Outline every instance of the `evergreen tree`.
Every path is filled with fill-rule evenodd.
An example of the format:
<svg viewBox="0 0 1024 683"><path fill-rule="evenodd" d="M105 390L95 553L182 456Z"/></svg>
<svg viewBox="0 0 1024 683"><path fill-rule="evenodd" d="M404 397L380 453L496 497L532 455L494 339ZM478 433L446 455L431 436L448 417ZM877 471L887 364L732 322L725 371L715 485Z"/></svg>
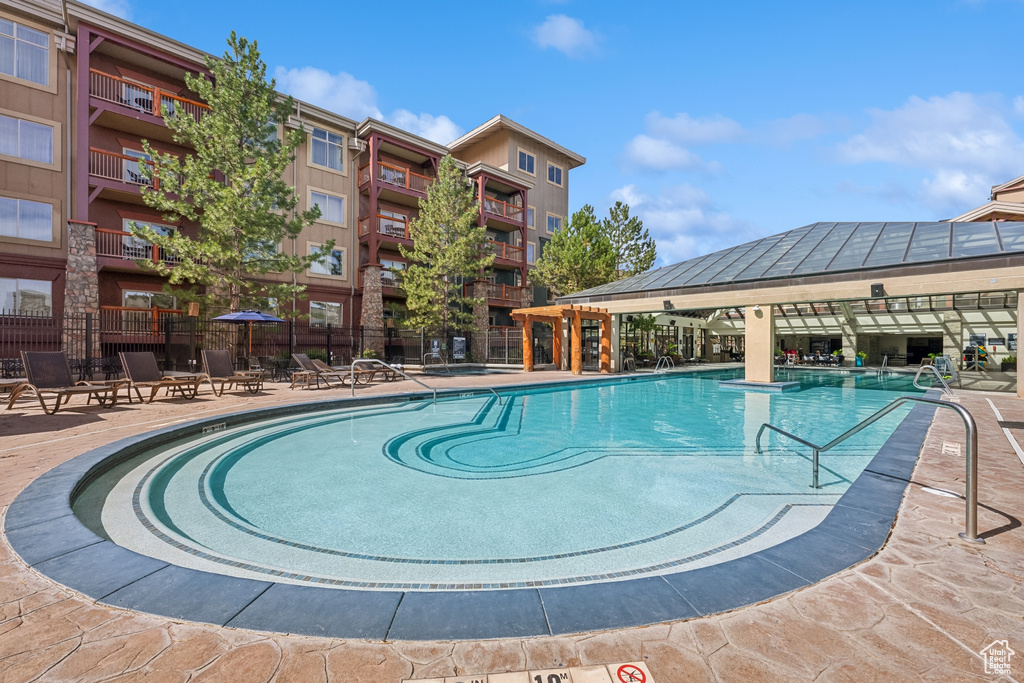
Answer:
<svg viewBox="0 0 1024 683"><path fill-rule="evenodd" d="M322 262L334 246L332 241L310 256L290 255L277 251L281 242L295 237L321 215L318 207L295 213L298 199L295 189L281 178L305 137L303 130L288 130L283 140L277 139L278 126L293 110L294 100L277 96L274 81L266 81L266 69L255 43L230 33L229 48L220 60L208 57L205 64L211 75L185 75L186 84L210 107L200 118L161 103L162 116L177 143L195 150L181 158L159 152L146 140L142 148L154 164L139 163L140 172L152 186L142 186L142 196L147 205L163 212L166 221L185 219L199 224L199 235L193 240L176 231L166 236L133 224L131 233L156 245L175 257L175 265L146 262L147 267L169 278L169 285L189 285L173 291L180 299L198 301L214 311L236 311L265 303L268 298L288 298L302 293L305 286L266 281L265 274L305 271L313 262Z"/></svg>
<svg viewBox="0 0 1024 683"><path fill-rule="evenodd" d="M642 221L638 217L629 215L629 205L617 200L615 205L609 209L609 216L602 223L605 234L612 244L616 255L616 280L645 272L653 266L657 256L655 241L650 236L648 230L644 229Z"/></svg>
<svg viewBox="0 0 1024 683"><path fill-rule="evenodd" d="M401 254L408 259L408 267L400 272L400 284L407 294L408 317L406 323L409 327L422 327L447 335L452 328L473 326L472 306L483 303L478 299L463 296L463 283L472 283L493 262L494 256L486 248L486 229L477 225L478 207L473 190L454 158L449 155L440 160L437 179L428 188L426 198L419 201L419 217L410 220L409 233L414 245L410 250L400 245Z"/></svg>
<svg viewBox="0 0 1024 683"><path fill-rule="evenodd" d="M610 240L605 236L592 206L586 205L573 214L569 223L553 235L536 264L531 276L534 281L555 291L557 295L567 295L615 280L616 265L615 252Z"/></svg>

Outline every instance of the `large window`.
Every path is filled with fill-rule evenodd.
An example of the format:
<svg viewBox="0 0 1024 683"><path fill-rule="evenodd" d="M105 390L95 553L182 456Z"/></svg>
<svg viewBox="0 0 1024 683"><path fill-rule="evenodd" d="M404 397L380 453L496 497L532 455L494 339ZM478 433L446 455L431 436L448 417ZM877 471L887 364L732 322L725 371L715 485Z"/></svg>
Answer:
<svg viewBox="0 0 1024 683"><path fill-rule="evenodd" d="M310 273L324 275L344 277L344 267L345 253L343 249L333 249L323 262L318 262L310 264ZM308 243L309 255L316 253L323 245L312 243Z"/></svg>
<svg viewBox="0 0 1024 683"><path fill-rule="evenodd" d="M343 159L344 137L328 131L314 127L311 136L311 163L315 165L325 167L336 171L343 172Z"/></svg>
<svg viewBox="0 0 1024 683"><path fill-rule="evenodd" d="M528 228L535 228L535 208L530 205L527 209L527 224Z"/></svg>
<svg viewBox="0 0 1024 683"><path fill-rule="evenodd" d="M382 268L381 275L382 286L395 288L394 287L398 286L397 272L404 270L406 267L406 263L388 259L381 259L380 262Z"/></svg>
<svg viewBox="0 0 1024 683"><path fill-rule="evenodd" d="M521 149L518 149L518 168L519 170L532 176L535 175L535 156Z"/></svg>
<svg viewBox="0 0 1024 683"><path fill-rule="evenodd" d="M167 310L176 310L176 301L175 297L164 292L137 291L129 290L123 290L122 295L123 305L125 308L148 309L157 308Z"/></svg>
<svg viewBox="0 0 1024 683"><path fill-rule="evenodd" d="M141 259L150 260L153 256L153 245L148 241L130 234L123 236L122 256L127 259ZM172 234L175 230L173 226L159 224L147 221L123 219L123 232L130 232L133 225L138 228L149 228L160 235L167 236ZM160 258L164 261L176 260L166 253L161 253Z"/></svg>
<svg viewBox="0 0 1024 683"><path fill-rule="evenodd" d="M2 115L0 115L0 154L53 165L53 127L48 125Z"/></svg>
<svg viewBox="0 0 1024 683"><path fill-rule="evenodd" d="M548 182L549 182L555 185L562 186L563 182L562 181L563 169L559 166L549 163L548 166Z"/></svg>
<svg viewBox="0 0 1024 683"><path fill-rule="evenodd" d="M52 311L52 282L26 279L0 278L0 314L38 314L49 315Z"/></svg>
<svg viewBox="0 0 1024 683"><path fill-rule="evenodd" d="M547 217L547 231L551 233L557 232L561 228L562 222L562 218L559 216L548 214Z"/></svg>
<svg viewBox="0 0 1024 683"><path fill-rule="evenodd" d="M344 197L333 195L317 191L310 191L310 203L319 207L321 214L320 220L326 222L334 223L342 225L345 223L344 202Z"/></svg>
<svg viewBox="0 0 1024 683"><path fill-rule="evenodd" d="M45 86L49 85L49 34L0 18L0 73L9 75Z"/></svg>
<svg viewBox="0 0 1024 683"><path fill-rule="evenodd" d="M140 165L152 160L150 156L140 151L127 148L123 148L123 155L131 159L123 159L123 181L140 185L152 185L152 179L144 177Z"/></svg>
<svg viewBox="0 0 1024 683"><path fill-rule="evenodd" d="M336 327L341 326L342 320L342 304L332 302L310 301L310 325L325 325L329 324Z"/></svg>
<svg viewBox="0 0 1024 683"><path fill-rule="evenodd" d="M0 236L42 241L49 242L53 241L53 208L51 204L26 200L0 197Z"/></svg>

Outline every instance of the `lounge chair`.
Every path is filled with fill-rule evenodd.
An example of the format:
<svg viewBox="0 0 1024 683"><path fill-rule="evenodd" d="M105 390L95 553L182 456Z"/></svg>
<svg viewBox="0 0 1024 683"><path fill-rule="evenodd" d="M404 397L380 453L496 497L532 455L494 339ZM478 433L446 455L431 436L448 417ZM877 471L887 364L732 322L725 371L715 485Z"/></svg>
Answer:
<svg viewBox="0 0 1024 683"><path fill-rule="evenodd" d="M204 371L200 381L208 381L216 396L221 397L226 390L240 387L249 392L255 394L263 389L263 379L262 374L246 372L236 372L233 367L229 351L224 350L216 351L202 350L203 367Z"/></svg>
<svg viewBox="0 0 1024 683"><path fill-rule="evenodd" d="M258 374L262 376L265 381L269 378L273 378L275 373L273 368L264 368L258 357L254 356L248 356L247 360L249 372L253 374Z"/></svg>
<svg viewBox="0 0 1024 683"><path fill-rule="evenodd" d="M152 352L120 352L119 356L126 380L129 402L132 402L132 389L142 402L143 398L140 389L150 389L150 394L147 403L152 403L160 389L166 389L168 394L178 394L182 397L189 400L195 398L202 377L198 375L165 376L159 369L155 356Z"/></svg>
<svg viewBox="0 0 1024 683"><path fill-rule="evenodd" d="M27 380L12 389L7 409L11 409L18 398L27 393L38 398L41 406L46 414L54 414L75 395L86 395L90 402L94 396L102 406L111 406L116 402L118 386L81 381L76 383L73 378L65 352L28 352L22 351L21 356ZM48 407L44 399L44 395L56 395L56 400L52 408Z"/></svg>
<svg viewBox="0 0 1024 683"><path fill-rule="evenodd" d="M356 359L353 362L350 376L353 376L357 384L361 383L368 384L374 381L379 376L386 381L390 381L403 377L399 374L394 372L391 368L380 365L367 360Z"/></svg>
<svg viewBox="0 0 1024 683"><path fill-rule="evenodd" d="M338 381L340 386L344 386L346 380L350 375L348 370L335 370L322 361L311 359L307 354L297 353L291 356L300 369L292 373L292 380L290 388L294 389L297 384L304 384L308 390L314 382L318 388L322 379L328 388L332 387L331 380Z"/></svg>

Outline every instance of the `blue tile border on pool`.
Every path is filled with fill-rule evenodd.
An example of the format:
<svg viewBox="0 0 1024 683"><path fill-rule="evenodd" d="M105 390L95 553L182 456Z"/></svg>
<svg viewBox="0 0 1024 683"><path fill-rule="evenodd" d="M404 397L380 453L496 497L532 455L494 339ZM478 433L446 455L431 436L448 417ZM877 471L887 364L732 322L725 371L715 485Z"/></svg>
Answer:
<svg viewBox="0 0 1024 683"><path fill-rule="evenodd" d="M480 591L366 591L277 583L232 577L171 565L117 546L88 530L72 512L71 502L86 485L108 469L156 445L201 434L202 428L223 423L231 426L298 413L429 399L430 393L415 393L296 404L241 412L164 428L113 442L65 462L34 480L6 510L4 529L8 542L25 563L52 579L103 603L168 617L242 628L333 637L384 640L466 640L553 635L660 623L730 610L766 600L827 578L875 554L887 539L935 410L922 404L914 407L819 526L777 545L727 562L679 573L576 586ZM582 384L664 379L632 376L624 379L599 378L543 385L554 389ZM438 397L486 394L490 390L439 390ZM533 383L502 387L505 391L539 387Z"/></svg>

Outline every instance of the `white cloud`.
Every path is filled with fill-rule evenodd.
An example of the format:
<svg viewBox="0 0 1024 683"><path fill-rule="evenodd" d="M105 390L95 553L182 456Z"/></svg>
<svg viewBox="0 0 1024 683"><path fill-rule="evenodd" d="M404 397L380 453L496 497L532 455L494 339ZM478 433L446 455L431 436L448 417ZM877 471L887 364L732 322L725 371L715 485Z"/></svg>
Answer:
<svg viewBox="0 0 1024 683"><path fill-rule="evenodd" d="M132 14L129 0L81 0L86 4L90 5L102 11L124 19L130 19Z"/></svg>
<svg viewBox="0 0 1024 683"><path fill-rule="evenodd" d="M398 109L386 117L377 106L377 92L372 85L345 72L332 74L320 68L308 67L288 69L278 66L273 73L278 89L299 99L324 108L335 113L360 121L367 117L382 120L412 133L442 144L446 144L458 138L463 131L448 116L425 113L416 114L406 109Z"/></svg>
<svg viewBox="0 0 1024 683"><path fill-rule="evenodd" d="M902 106L893 110L868 110L873 122L867 129L838 146L837 151L840 160L851 164L881 162L924 171L931 175L921 182L918 198L930 208L941 210L979 204L987 197L990 186L1020 174L1020 161L1024 156L1024 143L1005 119L1006 108L999 101L956 91L948 96L925 99L912 97Z"/></svg>
<svg viewBox="0 0 1024 683"><path fill-rule="evenodd" d="M425 113L417 115L410 111L403 109L398 109L386 118L387 122L409 132L438 143L446 145L460 137L464 131L445 115L435 116Z"/></svg>
<svg viewBox="0 0 1024 683"><path fill-rule="evenodd" d="M723 142L734 142L744 138L744 131L741 125L734 120L718 115L711 117L694 119L684 112L670 118L663 116L655 110L646 116L645 129L654 136L671 140L680 144L709 144Z"/></svg>
<svg viewBox="0 0 1024 683"><path fill-rule="evenodd" d="M548 16L545 21L534 29L533 40L541 49L552 48L559 50L571 58L581 58L596 51L598 36L592 31L585 28L582 21L562 14Z"/></svg>
<svg viewBox="0 0 1024 683"><path fill-rule="evenodd" d="M368 117L383 118L376 104L377 96L375 89L368 82L359 80L344 71L333 74L321 69L307 66L299 68L288 69L276 67L274 74L278 89L297 98L358 121Z"/></svg>
<svg viewBox="0 0 1024 683"><path fill-rule="evenodd" d="M655 195L643 192L634 185L627 185L611 192L610 201L622 201L630 205L632 213L640 217L657 242L659 266L677 262L739 244L757 237L756 227L733 217L717 208L705 190L689 184L664 187Z"/></svg>
<svg viewBox="0 0 1024 683"><path fill-rule="evenodd" d="M638 167L644 169L663 171L670 170L698 170L718 172L722 166L716 162L705 162L700 156L681 146L671 141L642 134L633 138L627 145L624 152L624 160L628 166Z"/></svg>
<svg viewBox="0 0 1024 683"><path fill-rule="evenodd" d="M1013 101L1014 113L1019 116L1024 116L1024 96L1017 96Z"/></svg>

